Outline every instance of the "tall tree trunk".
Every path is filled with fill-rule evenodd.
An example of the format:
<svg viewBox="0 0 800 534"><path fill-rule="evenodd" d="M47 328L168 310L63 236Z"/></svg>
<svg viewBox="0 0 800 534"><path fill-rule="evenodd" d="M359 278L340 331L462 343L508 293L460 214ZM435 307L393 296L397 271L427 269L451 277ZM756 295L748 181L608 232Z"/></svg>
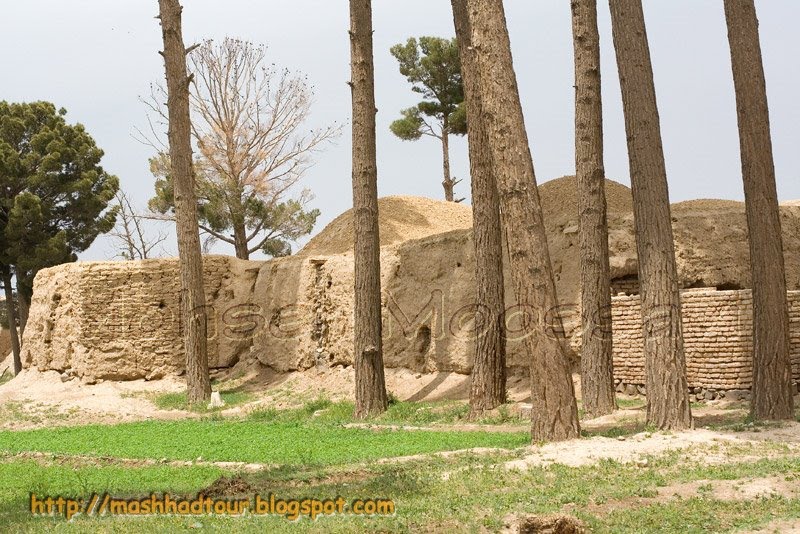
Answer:
<svg viewBox="0 0 800 534"><path fill-rule="evenodd" d="M681 308L666 171L650 54L641 0L610 0L614 44L617 57L627 136L634 209L634 218L641 290L647 398L647 422L661 429L681 429L693 425L688 395L682 326Z"/></svg>
<svg viewBox="0 0 800 534"><path fill-rule="evenodd" d="M233 227L234 231L235 252L238 259L249 260L249 249L246 232L246 228L244 223L234 223Z"/></svg>
<svg viewBox="0 0 800 534"><path fill-rule="evenodd" d="M571 0L574 50L576 99L575 120L576 168L580 215L582 351L581 360L581 379L583 407L588 417L593 418L611 413L617 408L614 384L611 323L610 319L611 299L609 254L603 149L603 130L600 63L600 46L597 19L597 0Z"/></svg>
<svg viewBox="0 0 800 534"><path fill-rule="evenodd" d="M174 185L176 224L178 243L181 285L181 309L187 369L187 398L191 404L209 400L211 392L207 353L207 317L203 278L202 256L199 235L196 198L192 159L189 102L189 86L191 79L187 74L185 49L182 36L181 19L182 8L178 0L159 0L164 49L163 53L168 93L169 142L170 148L171 169Z"/></svg>
<svg viewBox="0 0 800 534"><path fill-rule="evenodd" d="M522 314L522 332L525 348L531 359L532 415L532 441L552 441L579 437L579 426L574 388L570 371L540 203L511 53L502 0L467 0L469 18L472 30L472 42L478 67L484 115L496 178L502 217L507 234L512 278L519 310Z"/></svg>
<svg viewBox="0 0 800 534"><path fill-rule="evenodd" d="M20 325L19 330L19 334L20 346L22 346L23 337L29 314L30 304L24 284L17 278L17 293L19 313L19 321Z"/></svg>
<svg viewBox="0 0 800 534"><path fill-rule="evenodd" d="M350 34L351 49L352 129L353 168L352 173L353 201L355 220L355 280L354 341L356 417L363 418L384 412L389 405L385 385L382 346L380 258L378 215L376 137L376 112L374 90L373 38L371 0L350 0L351 29Z"/></svg>
<svg viewBox="0 0 800 534"><path fill-rule="evenodd" d="M451 202L455 201L454 189L455 185L455 181L452 179L450 165L449 142L449 137L447 120L445 118L442 134L443 166L443 180L442 184L445 192L445 200Z"/></svg>
<svg viewBox="0 0 800 534"><path fill-rule="evenodd" d="M20 351L20 342L17 330L17 316L14 304L14 298L12 282L12 277L9 269L6 267L3 271L3 283L5 295L5 301L7 309L7 315L9 324L9 328L13 357L14 374L18 375L22 369Z"/></svg>
<svg viewBox="0 0 800 534"><path fill-rule="evenodd" d="M766 86L761 51L756 10L753 0L724 0L736 95L742 166L749 236L754 308L754 338L753 389L751 399L751 415L758 420L788 420L794 418L787 293L779 207L777 195Z"/></svg>
<svg viewBox="0 0 800 534"><path fill-rule="evenodd" d="M471 378L470 400L471 414L473 418L506 403L506 343L503 326L503 315L505 308L502 248L502 237L499 202L487 132L481 103L479 75L471 42L471 33L466 0L451 0L461 60L467 113L473 220L473 235L476 263L476 311L475 326L476 332L475 357Z"/></svg>

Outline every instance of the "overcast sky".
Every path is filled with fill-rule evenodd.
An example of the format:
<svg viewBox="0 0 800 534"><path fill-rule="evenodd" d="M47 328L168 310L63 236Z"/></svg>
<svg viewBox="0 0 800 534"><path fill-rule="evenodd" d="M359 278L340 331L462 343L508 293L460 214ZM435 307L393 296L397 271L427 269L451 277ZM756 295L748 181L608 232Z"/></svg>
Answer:
<svg viewBox="0 0 800 534"><path fill-rule="evenodd" d="M69 122L82 122L106 154L102 165L120 178L122 186L142 208L153 194L153 181L147 162L153 150L132 138L136 127L146 127L146 110L138 98L149 93L149 84L164 77L156 0L27 0L4 3L0 48L1 98L10 101L47 100L67 109ZM644 0L672 201L700 198L743 199L733 87L722 0ZM184 35L187 45L205 38L237 37L268 45L269 61L307 74L317 93L311 120L317 125L336 121L350 123L348 8L346 0L184 0ZM516 71L538 180L542 182L574 172L572 43L569 0L506 0L506 7ZM374 0L379 180L380 196L400 194L442 198L440 148L434 138L405 143L391 136L388 127L402 109L416 102L388 49L414 35L453 36L450 3L445 0ZM796 29L785 21L800 20L800 3L796 0L757 0L769 99L779 198L785 200L800 198L800 73ZM623 119L607 2L599 1L602 53L607 177L629 184ZM350 129L320 157L303 182L317 195L312 205L323 211L315 232L351 205L350 174ZM453 142L453 173L461 179L469 175L465 140ZM108 238L100 238L81 259L110 259L115 251ZM468 197L469 185L465 179L457 193ZM222 244L213 250L233 254L233 250Z"/></svg>

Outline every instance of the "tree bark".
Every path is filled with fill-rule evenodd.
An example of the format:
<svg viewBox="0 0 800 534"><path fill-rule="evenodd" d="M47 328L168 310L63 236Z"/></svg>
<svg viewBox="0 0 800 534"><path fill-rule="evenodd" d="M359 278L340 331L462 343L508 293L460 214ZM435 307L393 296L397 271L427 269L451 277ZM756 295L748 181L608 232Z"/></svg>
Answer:
<svg viewBox="0 0 800 534"><path fill-rule="evenodd" d="M792 372L791 372L788 303L779 206L777 195L766 86L762 59L756 10L753 0L724 0L735 87L746 210L748 225L753 289L754 329L753 389L751 399L751 416L758 420L790 420L794 418Z"/></svg>
<svg viewBox="0 0 800 534"><path fill-rule="evenodd" d="M17 293L19 313L19 334L20 346L22 346L23 337L29 314L30 303L29 302L25 292L18 281L17 283Z"/></svg>
<svg viewBox="0 0 800 534"><path fill-rule="evenodd" d="M634 218L641 290L647 400L647 422L661 429L682 429L693 425L689 401L682 328L681 308L666 171L651 61L641 0L610 0L613 37L617 58L627 134L630 170L634 205Z"/></svg>
<svg viewBox="0 0 800 534"><path fill-rule="evenodd" d="M353 201L355 220L355 241L354 245L355 267L354 353L355 367L355 417L363 418L384 412L388 406L388 398L386 393L382 349L380 258L377 183L376 129L374 85L372 10L371 0L350 0L351 29L350 34L351 51L352 131L353 168L352 173Z"/></svg>
<svg viewBox="0 0 800 534"><path fill-rule="evenodd" d="M476 305L475 328L476 333L475 356L471 379L470 398L471 418L475 417L506 403L506 343L502 319L505 307L501 225L499 202L487 132L481 102L479 74L475 60L466 0L452 0L455 29L459 45L466 102L471 180L473 222L473 238L476 262Z"/></svg>
<svg viewBox="0 0 800 534"><path fill-rule="evenodd" d="M236 256L238 259L249 260L249 247L246 232L246 227L242 224L235 223L233 228L234 230L234 244Z"/></svg>
<svg viewBox="0 0 800 534"><path fill-rule="evenodd" d="M171 169L174 185L176 224L179 255L181 286L181 309L187 370L187 396L189 403L195 404L209 400L211 392L207 353L207 318L203 280L202 256L199 235L195 181L193 172L189 104L189 86L191 79L187 74L186 61L186 51L183 41L181 23L182 8L178 0L159 0L160 16L164 46L163 53L168 95L169 138Z"/></svg>
<svg viewBox="0 0 800 534"><path fill-rule="evenodd" d="M613 372L610 271L603 149L603 130L600 63L600 46L597 19L597 0L571 0L576 87L575 114L576 169L580 216L582 351L581 358L581 379L583 407L587 416L593 418L611 413L617 408Z"/></svg>
<svg viewBox="0 0 800 534"><path fill-rule="evenodd" d="M9 328L13 357L14 374L17 375L22 371L21 358L21 348L20 341L17 330L17 316L14 304L14 298L11 274L7 267L3 271L3 283L5 295L5 302L7 309L7 315L9 324Z"/></svg>
<svg viewBox="0 0 800 534"><path fill-rule="evenodd" d="M507 233L511 272L518 310L522 317L520 335L531 360L532 416L532 438L534 442L570 439L579 437L579 426L574 388L569 367L564 336L533 165L512 60L509 40L502 0L468 0L469 19L472 30L472 42L478 67L483 110L496 178L503 224Z"/></svg>
<svg viewBox="0 0 800 534"><path fill-rule="evenodd" d="M447 117L445 117L443 121L442 135L441 139L442 143L443 157L443 180L442 184L445 192L445 200L451 202L455 202L455 193L454 195L455 182L451 176L449 144L449 126Z"/></svg>

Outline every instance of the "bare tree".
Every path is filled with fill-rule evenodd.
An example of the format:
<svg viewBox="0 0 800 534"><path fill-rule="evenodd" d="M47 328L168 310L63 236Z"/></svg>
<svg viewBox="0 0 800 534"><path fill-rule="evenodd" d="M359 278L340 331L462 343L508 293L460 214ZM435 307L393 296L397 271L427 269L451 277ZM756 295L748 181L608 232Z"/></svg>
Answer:
<svg viewBox="0 0 800 534"><path fill-rule="evenodd" d="M614 385L611 323L610 319L611 297L607 213L603 151L603 131L600 62L600 44L597 20L597 0L571 0L575 71L575 130L576 170L579 196L580 216L582 346L581 363L581 381L583 408L590 418L612 413L617 407Z"/></svg>
<svg viewBox="0 0 800 534"><path fill-rule="evenodd" d="M312 196L308 190L302 190L296 198L289 197L313 162L312 156L341 134L341 125L335 125L314 129L307 129L314 97L313 89L305 76L278 69L267 61L265 46L227 37L219 45L208 39L189 54L189 64L194 75L190 95L193 139L198 150L195 166L201 230L215 239L233 245L239 259L249 259L250 254L261 251L271 255L282 255L289 244L312 230L319 210L304 210ZM156 176L161 178L156 187L157 196L151 201L151 208L164 214L172 209L168 158L154 158L152 168ZM163 117L163 87L155 85L146 104L157 115Z"/></svg>
<svg viewBox="0 0 800 534"><path fill-rule="evenodd" d="M480 90L479 71L475 60L466 0L452 0L452 5L456 34L459 45L466 105L471 177L473 221L473 237L476 261L476 305L475 328L477 333L475 347L475 358L471 378L470 400L471 414L473 418L506 402L506 344L503 320L505 307L502 247L502 237L499 201L493 168L489 139L484 119Z"/></svg>
<svg viewBox="0 0 800 534"><path fill-rule="evenodd" d="M376 135L372 14L371 0L350 0L351 88L352 92L353 208L355 216L355 313L354 333L355 387L356 399L355 416L361 419L387 410L388 400L385 385L382 345L380 255L378 216Z"/></svg>
<svg viewBox="0 0 800 534"><path fill-rule="evenodd" d="M512 278L521 317L525 348L531 360L532 416L532 441L553 441L579 437L578 412L556 292L535 176L512 59L510 44L502 0L468 0L467 4L472 32L472 42L479 71L482 104L498 189L502 218L507 235Z"/></svg>
<svg viewBox="0 0 800 534"><path fill-rule="evenodd" d="M187 396L189 403L194 404L209 400L211 392L207 352L207 322L206 303L203 282L203 267L197 219L197 207L192 162L191 129L189 106L189 85L192 80L187 73L186 62L187 51L183 42L181 23L182 8L178 0L159 0L160 16L164 47L162 54L164 59L168 98L169 140L171 169L174 186L174 197L180 268L181 288L180 298L184 345L187 369Z"/></svg>
<svg viewBox="0 0 800 534"><path fill-rule="evenodd" d="M748 224L753 289L754 327L753 391L751 399L751 415L758 420L794 420L793 391L790 355L789 320L785 269L779 208L776 185L767 96L755 4L753 0L724 0L736 95L747 220Z"/></svg>
<svg viewBox="0 0 800 534"><path fill-rule="evenodd" d="M689 401L683 338L681 308L666 171L650 54L641 0L610 0L613 36L617 59L627 134L630 170L634 205L634 219L641 289L647 400L647 422L661 429L681 429L693 425Z"/></svg>
<svg viewBox="0 0 800 534"><path fill-rule="evenodd" d="M143 260L152 257L153 250L167 239L167 234L161 231L154 237L148 236L145 226L145 222L152 217L138 213L132 204L127 194L120 190L116 195L119 216L116 227L109 233L117 242L118 255L127 260Z"/></svg>

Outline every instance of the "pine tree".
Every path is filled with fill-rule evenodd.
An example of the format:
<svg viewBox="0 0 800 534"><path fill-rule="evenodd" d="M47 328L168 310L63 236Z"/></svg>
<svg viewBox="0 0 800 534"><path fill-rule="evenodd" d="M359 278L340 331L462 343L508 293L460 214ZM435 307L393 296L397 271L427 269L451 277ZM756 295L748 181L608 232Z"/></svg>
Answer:
<svg viewBox="0 0 800 534"><path fill-rule="evenodd" d="M11 103L2 101L0 105L0 224L0 269L7 294L13 293L12 278L16 279L17 301L13 315L19 326L19 339L13 340L16 369L20 370L19 347L27 318L28 305L32 296L34 277L40 269L76 260L78 253L87 249L99 234L107 232L115 225L116 210L108 206L118 189L118 179L104 170L100 164L103 152L81 124L71 125L66 122L66 111L47 102ZM7 306L15 302L9 297Z"/></svg>
<svg viewBox="0 0 800 534"><path fill-rule="evenodd" d="M410 38L405 45L399 44L392 47L390 52L399 62L400 71L412 85L412 91L423 96L424 100L414 107L402 111L402 118L393 122L389 128L399 138L405 140L417 140L424 136L434 137L441 142L443 157L443 185L446 201L456 201L454 189L460 180L456 180L451 176L449 142L451 135L463 135L467 133L459 44L456 39L445 39L433 37Z"/></svg>

